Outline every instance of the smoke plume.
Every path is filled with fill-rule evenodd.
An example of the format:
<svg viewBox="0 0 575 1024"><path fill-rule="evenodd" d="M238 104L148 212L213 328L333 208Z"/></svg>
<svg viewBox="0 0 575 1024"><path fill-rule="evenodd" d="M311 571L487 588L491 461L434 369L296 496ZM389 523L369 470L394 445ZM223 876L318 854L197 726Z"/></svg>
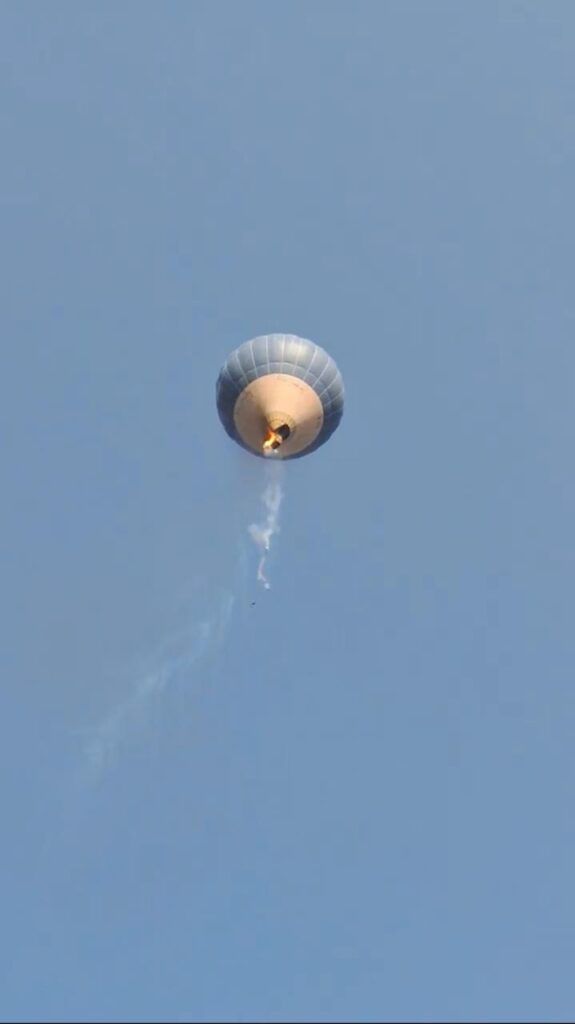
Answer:
<svg viewBox="0 0 575 1024"><path fill-rule="evenodd" d="M181 629L173 631L142 670L133 674L131 682L126 687L125 694L99 725L90 730L84 750L92 778L97 779L111 766L117 753L135 731L143 728L166 690L179 683L187 685L200 668L207 672L209 659L220 650L226 638L236 600L241 598L247 584L245 554L242 545L232 587L209 598L209 592L202 597L204 612L198 616L196 608L189 611L187 624ZM259 553L257 580L266 589L271 588L266 568L272 541L279 531L279 518L283 497L281 461L271 460L264 465L264 484L261 496L262 510L261 519L248 525L248 532Z"/></svg>
<svg viewBox="0 0 575 1024"><path fill-rule="evenodd" d="M223 645L235 602L235 594L228 592L219 595L211 612L168 637L148 663L148 667L133 679L129 692L91 733L83 748L92 778L97 779L111 765L118 750L135 730L144 726L155 705L170 686L188 681L191 671L203 663Z"/></svg>
<svg viewBox="0 0 575 1024"><path fill-rule="evenodd" d="M267 575L267 560L273 537L279 533L279 516L283 498L282 477L282 464L278 461L269 461L265 467L266 481L261 498L263 506L264 517L262 521L250 524L248 531L260 553L260 557L257 572L257 579L266 589L270 589L271 584Z"/></svg>

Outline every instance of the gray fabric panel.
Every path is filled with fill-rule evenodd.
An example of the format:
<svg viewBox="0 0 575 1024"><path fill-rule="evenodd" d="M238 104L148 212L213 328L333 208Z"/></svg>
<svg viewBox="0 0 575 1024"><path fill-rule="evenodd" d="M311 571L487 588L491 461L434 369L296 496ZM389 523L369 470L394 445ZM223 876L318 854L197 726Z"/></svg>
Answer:
<svg viewBox="0 0 575 1024"><path fill-rule="evenodd" d="M241 377L243 372L240 364L238 350L235 350L230 356L225 364L229 373L231 378L238 382Z"/></svg>
<svg viewBox="0 0 575 1024"><path fill-rule="evenodd" d="M289 371L291 375L298 378L303 380L306 375L307 371L307 366L291 366Z"/></svg>
<svg viewBox="0 0 575 1024"><path fill-rule="evenodd" d="M324 395L321 396L325 404L336 403L342 398L342 391L341 378L338 373L335 378L328 387Z"/></svg>
<svg viewBox="0 0 575 1024"><path fill-rule="evenodd" d="M237 394L239 391L241 386L237 378L232 377L228 364L223 368L222 375L222 384Z"/></svg>
<svg viewBox="0 0 575 1024"><path fill-rule="evenodd" d="M329 359L329 358L325 352L317 346L315 346L311 359L308 364L306 379L310 382L315 381L321 375L325 368Z"/></svg>
<svg viewBox="0 0 575 1024"><path fill-rule="evenodd" d="M329 424L336 420L340 419L343 411L343 407L340 403L336 403L329 407L324 410L325 422Z"/></svg>
<svg viewBox="0 0 575 1024"><path fill-rule="evenodd" d="M265 338L266 352L266 360L268 368L268 372L270 372L269 367L272 358L270 352L271 351L270 346L270 336L266 334Z"/></svg>
<svg viewBox="0 0 575 1024"><path fill-rule="evenodd" d="M280 364L283 362L284 350L284 335L275 335L268 335L267 337L268 359L270 363L275 363Z"/></svg>
<svg viewBox="0 0 575 1024"><path fill-rule="evenodd" d="M263 336L255 339L252 344L253 346L253 352L255 363L258 368L261 366L267 366L268 362L267 343L267 338Z"/></svg>
<svg viewBox="0 0 575 1024"><path fill-rule="evenodd" d="M254 368L254 362L250 344L248 344L241 347L238 352L239 361L242 369L243 375L246 376L248 372Z"/></svg>
<svg viewBox="0 0 575 1024"><path fill-rule="evenodd" d="M286 365L291 367L305 363L307 368L309 352L309 347L293 336L288 336L286 340L283 361Z"/></svg>
<svg viewBox="0 0 575 1024"><path fill-rule="evenodd" d="M316 393L320 394L324 391L326 384L329 380L329 376L333 363L332 358L328 358L318 377L314 379L313 386Z"/></svg>
<svg viewBox="0 0 575 1024"><path fill-rule="evenodd" d="M284 340L283 335L267 335L268 365L273 363L281 365L283 360Z"/></svg>
<svg viewBox="0 0 575 1024"><path fill-rule="evenodd" d="M318 383L318 393L321 397L328 390L332 383L337 379L338 373L337 366L330 360L330 364L322 375Z"/></svg>

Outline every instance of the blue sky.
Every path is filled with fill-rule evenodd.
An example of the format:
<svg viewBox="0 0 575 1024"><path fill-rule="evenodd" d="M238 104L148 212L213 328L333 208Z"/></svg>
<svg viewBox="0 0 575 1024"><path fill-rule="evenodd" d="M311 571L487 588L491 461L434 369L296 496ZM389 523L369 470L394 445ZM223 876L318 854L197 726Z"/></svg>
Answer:
<svg viewBox="0 0 575 1024"><path fill-rule="evenodd" d="M184 1021L570 1020L573 1014L575 805L574 470L575 9L568 3L318 3L6 3L1 7L0 322L3 455L0 734L1 855L0 1014L3 1020ZM251 336L275 331L308 336L335 356L346 381L346 411L340 429L321 451L285 467L285 498L271 559L272 590L258 591L247 526L259 515L264 466L231 444L217 422L213 385L226 353Z"/></svg>

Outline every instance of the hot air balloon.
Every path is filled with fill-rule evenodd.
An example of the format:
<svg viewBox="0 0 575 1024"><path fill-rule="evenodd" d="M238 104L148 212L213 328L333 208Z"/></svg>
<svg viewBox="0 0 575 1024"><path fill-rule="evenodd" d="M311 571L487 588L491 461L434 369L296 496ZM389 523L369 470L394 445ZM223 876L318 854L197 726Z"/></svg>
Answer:
<svg viewBox="0 0 575 1024"><path fill-rule="evenodd" d="M325 443L337 427L343 414L344 388L341 375L333 359L319 346L308 340L290 334L270 334L257 337L244 343L229 356L219 374L216 389L217 406L220 419L228 435L241 446L261 457L275 456L284 459L298 458L315 450Z"/></svg>

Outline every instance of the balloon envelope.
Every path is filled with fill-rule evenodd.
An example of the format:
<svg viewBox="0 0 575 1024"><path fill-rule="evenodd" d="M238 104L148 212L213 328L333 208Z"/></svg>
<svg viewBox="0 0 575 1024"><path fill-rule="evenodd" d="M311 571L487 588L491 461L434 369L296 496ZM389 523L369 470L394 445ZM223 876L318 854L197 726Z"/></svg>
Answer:
<svg viewBox="0 0 575 1024"><path fill-rule="evenodd" d="M317 449L330 437L340 422L343 412L344 390L342 377L333 359L321 348L309 340L286 334L271 334L258 337L244 343L229 356L219 374L216 389L217 406L220 419L228 435L240 445L259 456L274 455L283 459L300 457Z"/></svg>

